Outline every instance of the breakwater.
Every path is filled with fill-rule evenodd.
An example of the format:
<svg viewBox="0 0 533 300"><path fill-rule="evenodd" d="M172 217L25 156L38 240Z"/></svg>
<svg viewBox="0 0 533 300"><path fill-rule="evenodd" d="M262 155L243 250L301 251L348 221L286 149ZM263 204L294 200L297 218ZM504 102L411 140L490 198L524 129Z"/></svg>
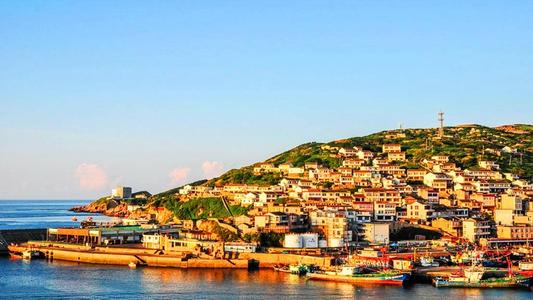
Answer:
<svg viewBox="0 0 533 300"><path fill-rule="evenodd" d="M0 255L8 255L8 245L13 243L17 244L26 242L31 240L35 241L46 240L47 230L45 229L10 229L8 230L0 230Z"/></svg>
<svg viewBox="0 0 533 300"><path fill-rule="evenodd" d="M188 257L186 253L169 253L163 254L159 251L150 249L131 247L94 247L79 245L48 242L49 241L31 241L26 244L9 247L11 251L20 253L27 249L37 250L43 253L46 258L50 260L61 260L84 263L116 265L127 265L134 264L142 266L186 268L236 269L272 268L272 266L279 264L311 264L323 267L327 267L331 265L332 257L318 257L301 255L289 254L251 253L239 253L231 259L217 259L210 257Z"/></svg>

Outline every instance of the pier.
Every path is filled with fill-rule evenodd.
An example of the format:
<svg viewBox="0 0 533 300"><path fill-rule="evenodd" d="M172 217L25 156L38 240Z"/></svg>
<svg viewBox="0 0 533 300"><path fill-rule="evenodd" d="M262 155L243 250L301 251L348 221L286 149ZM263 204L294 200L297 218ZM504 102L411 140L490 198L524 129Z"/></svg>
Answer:
<svg viewBox="0 0 533 300"><path fill-rule="evenodd" d="M31 240L36 241L45 240L47 235L47 229L12 229L10 230L0 230L0 255L8 255L8 245L13 243L18 244L27 242Z"/></svg>

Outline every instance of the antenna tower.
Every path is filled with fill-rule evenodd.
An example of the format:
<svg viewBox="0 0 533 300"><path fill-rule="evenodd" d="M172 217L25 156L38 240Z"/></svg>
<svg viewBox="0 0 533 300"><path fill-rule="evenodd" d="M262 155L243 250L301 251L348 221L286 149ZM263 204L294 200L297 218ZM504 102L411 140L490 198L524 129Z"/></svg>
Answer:
<svg viewBox="0 0 533 300"><path fill-rule="evenodd" d="M443 113L442 111L438 113L438 121L440 122L439 133L439 137L442 138L444 137L444 111Z"/></svg>

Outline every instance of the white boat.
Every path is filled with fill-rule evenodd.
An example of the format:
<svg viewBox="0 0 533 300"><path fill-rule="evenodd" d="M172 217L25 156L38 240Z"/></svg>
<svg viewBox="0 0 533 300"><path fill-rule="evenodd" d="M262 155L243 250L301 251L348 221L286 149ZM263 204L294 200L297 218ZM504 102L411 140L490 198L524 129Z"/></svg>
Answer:
<svg viewBox="0 0 533 300"><path fill-rule="evenodd" d="M30 260L36 258L40 258L42 257L42 253L40 251L32 250L26 250L22 252L22 258L26 260Z"/></svg>
<svg viewBox="0 0 533 300"><path fill-rule="evenodd" d="M519 262L519 269L522 271L533 271L533 261L523 261Z"/></svg>
<svg viewBox="0 0 533 300"><path fill-rule="evenodd" d="M428 256L426 257L421 257L420 260L420 265L423 267L438 267L439 265L439 263L434 261L433 257Z"/></svg>

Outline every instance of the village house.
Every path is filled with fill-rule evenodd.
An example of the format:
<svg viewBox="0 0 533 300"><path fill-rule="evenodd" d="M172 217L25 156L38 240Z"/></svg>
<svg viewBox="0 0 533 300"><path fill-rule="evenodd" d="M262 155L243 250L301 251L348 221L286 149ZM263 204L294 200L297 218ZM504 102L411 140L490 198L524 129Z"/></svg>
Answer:
<svg viewBox="0 0 533 300"><path fill-rule="evenodd" d="M321 201L322 199L322 190L318 189L308 189L307 191L303 191L302 194L302 196L303 200L308 201L314 200L315 201Z"/></svg>
<svg viewBox="0 0 533 300"><path fill-rule="evenodd" d="M456 183L454 186L454 190L456 191L460 190L470 193L478 191L478 187L474 184L470 183Z"/></svg>
<svg viewBox="0 0 533 300"><path fill-rule="evenodd" d="M374 156L374 155L371 151L365 150L359 150L356 155L359 159L366 161L367 161L373 158Z"/></svg>
<svg viewBox="0 0 533 300"><path fill-rule="evenodd" d="M396 216L396 209L398 205L394 203L383 201L375 201L374 204L374 219L375 221L386 222L392 222L395 220Z"/></svg>
<svg viewBox="0 0 533 300"><path fill-rule="evenodd" d="M355 202L352 202L352 206L355 212L355 217L357 222L362 223L371 222L373 217L373 207L374 207L373 203L369 202L366 202L359 201Z"/></svg>
<svg viewBox="0 0 533 300"><path fill-rule="evenodd" d="M405 152L388 152L387 155L387 160L388 162L397 161L406 161L406 156Z"/></svg>
<svg viewBox="0 0 533 300"><path fill-rule="evenodd" d="M305 169L300 167L292 167L288 169L288 176L291 177L301 177L305 173Z"/></svg>
<svg viewBox="0 0 533 300"><path fill-rule="evenodd" d="M336 170L343 176L349 176L351 177L353 173L353 169L349 167L340 167Z"/></svg>
<svg viewBox="0 0 533 300"><path fill-rule="evenodd" d="M463 233L462 237L472 242L477 242L483 238L489 238L491 235L491 225L489 220L488 220L470 218L463 220L463 230L462 228Z"/></svg>
<svg viewBox="0 0 533 300"><path fill-rule="evenodd" d="M290 168L292 168L292 164L287 163L283 163L283 164L278 165L278 170L279 168L280 172L284 174L288 174Z"/></svg>
<svg viewBox="0 0 533 300"><path fill-rule="evenodd" d="M491 179L495 180L499 180L503 178L502 174L497 171L487 169L472 167L474 168L469 168L464 170L464 175L474 177L479 180L491 180Z"/></svg>
<svg viewBox="0 0 533 300"><path fill-rule="evenodd" d="M348 226L348 221L344 214L333 212L329 212L317 210L309 213L309 215L312 231L321 233L326 239L328 247L342 247L353 239L353 233Z"/></svg>
<svg viewBox="0 0 533 300"><path fill-rule="evenodd" d="M374 188L363 188L362 192L365 198L365 201L372 202L387 202L391 203L400 204L401 202L401 197L400 193L396 190L392 189Z"/></svg>
<svg viewBox="0 0 533 300"><path fill-rule="evenodd" d="M533 238L533 226L523 225L508 226L502 225L498 225L497 228L497 237L500 239L515 239L532 240Z"/></svg>
<svg viewBox="0 0 533 300"><path fill-rule="evenodd" d="M304 164L304 168L307 170L308 169L318 169L319 167L319 163L317 162L307 162Z"/></svg>
<svg viewBox="0 0 533 300"><path fill-rule="evenodd" d="M412 220L417 220L425 222L427 221L431 221L435 216L435 212L431 206L430 204L419 202L421 201L416 201L406 205L407 212L406 214L406 218Z"/></svg>
<svg viewBox="0 0 533 300"><path fill-rule="evenodd" d="M451 177L443 173L427 173L424 177L424 184L437 190L440 191L447 190L448 186L452 181Z"/></svg>
<svg viewBox="0 0 533 300"><path fill-rule="evenodd" d="M397 177L404 177L405 175L405 169L404 169L397 165L385 164L381 164L377 166L377 171L381 173L388 174Z"/></svg>
<svg viewBox="0 0 533 300"><path fill-rule="evenodd" d="M354 168L356 169L362 166L365 162L364 160L360 159L350 158L348 158L343 160L342 164L344 167L348 167L354 169Z"/></svg>
<svg viewBox="0 0 533 300"><path fill-rule="evenodd" d="M446 173L451 172L457 170L455 163L447 163L443 164L439 164L435 165L432 167L432 171L435 173Z"/></svg>
<svg viewBox="0 0 533 300"><path fill-rule="evenodd" d="M367 241L372 244L388 244L390 241L390 224L386 223L365 223L363 226L363 238Z"/></svg>
<svg viewBox="0 0 533 300"><path fill-rule="evenodd" d="M357 155L357 152L360 150L356 147L351 148L345 147L344 147L339 150L339 154L344 157L353 157Z"/></svg>
<svg viewBox="0 0 533 300"><path fill-rule="evenodd" d="M259 215L255 216L254 220L254 224L258 231L263 231L279 233L285 233L295 231L303 231L308 229L309 221L308 216L304 214L299 215L281 212L270 212L264 215Z"/></svg>
<svg viewBox="0 0 533 300"><path fill-rule="evenodd" d="M434 215L434 218L468 218L470 213L470 209L463 207L449 207L439 204L434 204L436 205L432 205L433 210L435 211L433 215Z"/></svg>
<svg viewBox="0 0 533 300"><path fill-rule="evenodd" d="M461 219L451 218L437 218L432 221L431 226L433 227L441 230L456 237L460 237L463 235L462 232L462 221Z"/></svg>
<svg viewBox="0 0 533 300"><path fill-rule="evenodd" d="M473 193L470 195L470 199L480 202L482 205L482 212L488 211L492 212L496 206L497 195L496 194L488 193Z"/></svg>
<svg viewBox="0 0 533 300"><path fill-rule="evenodd" d="M372 171L360 170L357 170L353 171L353 177L356 181L369 180L372 178L373 174L373 172Z"/></svg>
<svg viewBox="0 0 533 300"><path fill-rule="evenodd" d="M439 164L444 164L449 162L449 156L443 155L434 155L436 156L432 156L431 159L432 160L436 163Z"/></svg>
<svg viewBox="0 0 533 300"><path fill-rule="evenodd" d="M427 173L427 171L423 169L409 169L406 171L407 175L407 180L410 181L423 181L424 179L424 177Z"/></svg>
<svg viewBox="0 0 533 300"><path fill-rule="evenodd" d="M401 152L401 145L399 144L383 144L382 147L382 152L385 153L397 152Z"/></svg>
<svg viewBox="0 0 533 300"><path fill-rule="evenodd" d="M493 170L499 170L500 168L499 164L495 163L494 161L482 160L478 162L479 167L484 169Z"/></svg>
<svg viewBox="0 0 533 300"><path fill-rule="evenodd" d="M438 190L425 186L419 186L416 191L417 195L421 198L425 200L429 203L439 203L439 194Z"/></svg>

